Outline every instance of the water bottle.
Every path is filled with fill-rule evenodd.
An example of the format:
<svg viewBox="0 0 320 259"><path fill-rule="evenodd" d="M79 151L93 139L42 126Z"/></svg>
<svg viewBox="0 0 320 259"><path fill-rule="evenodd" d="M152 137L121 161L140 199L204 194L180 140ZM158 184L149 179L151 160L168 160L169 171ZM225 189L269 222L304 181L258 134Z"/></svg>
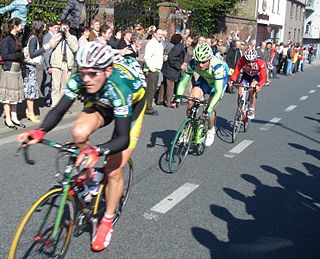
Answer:
<svg viewBox="0 0 320 259"><path fill-rule="evenodd" d="M93 168L93 173L92 171L93 177L92 181L93 179L94 184L91 186L89 188L91 195L97 195L99 190L100 184L100 183L103 179L105 175L103 171L102 172L100 168Z"/></svg>
<svg viewBox="0 0 320 259"><path fill-rule="evenodd" d="M196 140L199 141L200 141L201 137L202 139L202 134L204 125L201 123L202 124L198 125L196 133Z"/></svg>

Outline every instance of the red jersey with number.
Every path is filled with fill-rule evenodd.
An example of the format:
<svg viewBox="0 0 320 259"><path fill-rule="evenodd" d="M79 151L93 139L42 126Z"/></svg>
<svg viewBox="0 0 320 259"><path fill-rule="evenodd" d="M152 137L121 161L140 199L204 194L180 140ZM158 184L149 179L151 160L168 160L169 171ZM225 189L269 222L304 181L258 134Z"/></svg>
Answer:
<svg viewBox="0 0 320 259"><path fill-rule="evenodd" d="M266 64L264 60L259 58L257 58L255 62L251 63L247 62L244 56L239 59L237 63L234 71L231 77L231 81L236 81L239 75L242 68L243 73L250 77L257 77L258 75L259 79L258 84L262 87L266 82Z"/></svg>

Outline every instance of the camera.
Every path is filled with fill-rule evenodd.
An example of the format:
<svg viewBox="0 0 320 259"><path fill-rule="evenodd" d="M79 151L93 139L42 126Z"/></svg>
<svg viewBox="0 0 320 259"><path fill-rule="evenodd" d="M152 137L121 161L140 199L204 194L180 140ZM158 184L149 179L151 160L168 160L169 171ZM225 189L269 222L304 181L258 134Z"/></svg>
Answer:
<svg viewBox="0 0 320 259"><path fill-rule="evenodd" d="M66 28L61 28L60 31L63 37L64 35L65 37L66 32Z"/></svg>

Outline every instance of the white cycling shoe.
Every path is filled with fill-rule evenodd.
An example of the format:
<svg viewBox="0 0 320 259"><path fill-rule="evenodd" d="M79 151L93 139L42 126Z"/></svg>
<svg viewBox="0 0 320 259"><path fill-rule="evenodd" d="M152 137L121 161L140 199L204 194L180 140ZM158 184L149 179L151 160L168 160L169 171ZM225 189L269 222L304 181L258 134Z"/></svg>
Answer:
<svg viewBox="0 0 320 259"><path fill-rule="evenodd" d="M206 139L204 144L208 147L212 145L214 141L216 132L215 127L213 127L207 131Z"/></svg>
<svg viewBox="0 0 320 259"><path fill-rule="evenodd" d="M254 108L250 108L248 111L247 115L250 120L253 120L255 117L255 112Z"/></svg>

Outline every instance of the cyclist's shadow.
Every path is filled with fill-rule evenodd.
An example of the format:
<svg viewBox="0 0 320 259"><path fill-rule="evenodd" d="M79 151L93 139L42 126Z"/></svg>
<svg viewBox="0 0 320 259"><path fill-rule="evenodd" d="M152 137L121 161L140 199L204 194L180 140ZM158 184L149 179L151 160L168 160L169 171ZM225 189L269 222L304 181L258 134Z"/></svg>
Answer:
<svg viewBox="0 0 320 259"><path fill-rule="evenodd" d="M169 151L171 146L171 143L175 136L177 131L175 130L163 130L165 131L161 131L153 132L151 134L150 141L151 142L147 144L147 148L153 148L157 146L162 147L163 147L164 151L164 153L160 156L159 161L159 166L162 171L166 173L170 172L168 168ZM159 139L161 140L159 142L158 138Z"/></svg>
<svg viewBox="0 0 320 259"><path fill-rule="evenodd" d="M222 117L218 116L216 118L216 133L217 137L224 142L231 143L231 138L233 127L233 122L231 121L229 121Z"/></svg>

